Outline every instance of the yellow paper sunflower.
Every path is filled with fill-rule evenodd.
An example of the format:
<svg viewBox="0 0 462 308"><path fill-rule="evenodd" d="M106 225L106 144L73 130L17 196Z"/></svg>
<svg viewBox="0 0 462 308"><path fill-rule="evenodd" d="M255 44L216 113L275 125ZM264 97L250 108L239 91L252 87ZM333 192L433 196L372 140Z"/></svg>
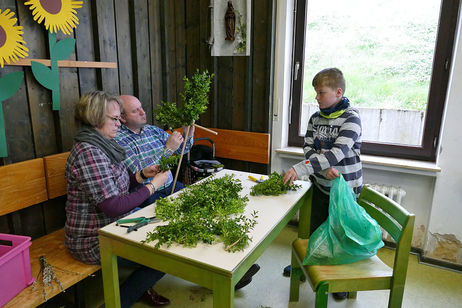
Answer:
<svg viewBox="0 0 462 308"><path fill-rule="evenodd" d="M3 11L0 8L0 67L4 68L3 67L5 61L9 65L10 60L17 61L19 57L23 58L28 56L28 48L24 46L25 42L22 38L23 31L22 30L23 26L15 26L16 21L17 23L17 18L14 18L14 13L7 9Z"/></svg>
<svg viewBox="0 0 462 308"><path fill-rule="evenodd" d="M44 25L51 33L55 33L59 30L69 36L78 23L78 19L76 15L76 9L82 7L83 1L65 0L32 0L25 2L25 5L30 5L30 10L32 10L33 19L39 24L45 19Z"/></svg>

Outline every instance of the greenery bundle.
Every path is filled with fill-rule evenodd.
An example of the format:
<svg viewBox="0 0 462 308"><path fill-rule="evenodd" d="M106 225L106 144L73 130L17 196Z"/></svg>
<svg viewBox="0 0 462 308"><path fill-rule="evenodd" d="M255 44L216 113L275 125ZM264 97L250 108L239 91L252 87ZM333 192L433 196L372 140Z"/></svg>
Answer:
<svg viewBox="0 0 462 308"><path fill-rule="evenodd" d="M232 176L227 175L220 178L211 177L198 184L190 186L180 195L176 198L167 197L156 201L156 217L164 221L168 221L169 225L157 226L154 231L148 233L145 242L157 241L155 247L157 248L164 244L169 246L174 242L185 246L192 247L196 246L199 241L210 244L220 240L225 244L225 250L232 252L243 250L248 244L251 239L247 233L256 225L257 212L253 212L249 219L243 214L245 206L248 200L247 196L242 197L238 194L242 189L241 182Z"/></svg>
<svg viewBox="0 0 462 308"><path fill-rule="evenodd" d="M188 126L192 124L197 120L201 114L207 110L208 100L208 94L213 76L213 74L209 74L207 70L202 73L201 74L198 69L195 74L189 79L185 76L183 79L185 83L184 86L184 91L180 95L183 102L182 106L177 106L177 104L173 102L162 102L155 111L157 121L161 124L171 129L183 126Z"/></svg>
<svg viewBox="0 0 462 308"><path fill-rule="evenodd" d="M178 161L180 157L181 156L177 155L166 156L164 152L159 163L159 172L163 172L171 169L178 164Z"/></svg>
<svg viewBox="0 0 462 308"><path fill-rule="evenodd" d="M287 193L288 189L294 191L301 187L301 185L293 184L291 185L283 183L283 179L282 175L278 174L277 172L273 172L268 179L252 187L251 190L250 195L254 196L263 195L272 195L276 196L278 195Z"/></svg>

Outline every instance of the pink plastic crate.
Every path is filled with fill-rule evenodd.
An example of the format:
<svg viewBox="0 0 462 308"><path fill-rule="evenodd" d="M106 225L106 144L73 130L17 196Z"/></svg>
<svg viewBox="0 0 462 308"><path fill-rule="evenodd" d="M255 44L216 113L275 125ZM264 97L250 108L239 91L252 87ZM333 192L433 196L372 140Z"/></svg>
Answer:
<svg viewBox="0 0 462 308"><path fill-rule="evenodd" d="M31 238L26 236L13 235L0 233L0 307L4 306L5 304L26 287L34 282L31 271L31 266L29 252L29 247L31 244Z"/></svg>

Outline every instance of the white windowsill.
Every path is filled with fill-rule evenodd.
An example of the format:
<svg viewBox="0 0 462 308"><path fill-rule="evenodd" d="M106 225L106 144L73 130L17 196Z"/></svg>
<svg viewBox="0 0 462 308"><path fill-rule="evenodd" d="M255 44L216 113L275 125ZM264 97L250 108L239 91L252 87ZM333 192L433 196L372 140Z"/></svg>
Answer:
<svg viewBox="0 0 462 308"><path fill-rule="evenodd" d="M396 158L376 156L361 154L361 160L363 164L363 168L370 169L374 169L398 172L416 174L436 177L437 173L441 172L441 168L436 165L436 163L419 161L415 160ZM279 154L280 157L284 157L292 159L303 159L303 152L302 148L296 147L287 147L274 150Z"/></svg>

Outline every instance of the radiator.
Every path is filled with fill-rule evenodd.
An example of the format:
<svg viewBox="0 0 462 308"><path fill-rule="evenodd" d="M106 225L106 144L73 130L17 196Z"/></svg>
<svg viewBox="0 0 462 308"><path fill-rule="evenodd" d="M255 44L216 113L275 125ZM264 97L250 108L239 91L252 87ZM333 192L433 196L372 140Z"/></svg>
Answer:
<svg viewBox="0 0 462 308"><path fill-rule="evenodd" d="M379 184L365 184L367 185L373 189L385 195L396 202L401 205L401 204L403 200L406 195L406 191L400 187L393 186L389 185Z"/></svg>
<svg viewBox="0 0 462 308"><path fill-rule="evenodd" d="M392 186L393 185L375 184L366 184L366 185L375 190L385 195L396 202L401 205L401 203L406 195L406 191L400 187ZM381 226L382 236L383 240L390 242L395 242L389 234L389 233L385 231Z"/></svg>

